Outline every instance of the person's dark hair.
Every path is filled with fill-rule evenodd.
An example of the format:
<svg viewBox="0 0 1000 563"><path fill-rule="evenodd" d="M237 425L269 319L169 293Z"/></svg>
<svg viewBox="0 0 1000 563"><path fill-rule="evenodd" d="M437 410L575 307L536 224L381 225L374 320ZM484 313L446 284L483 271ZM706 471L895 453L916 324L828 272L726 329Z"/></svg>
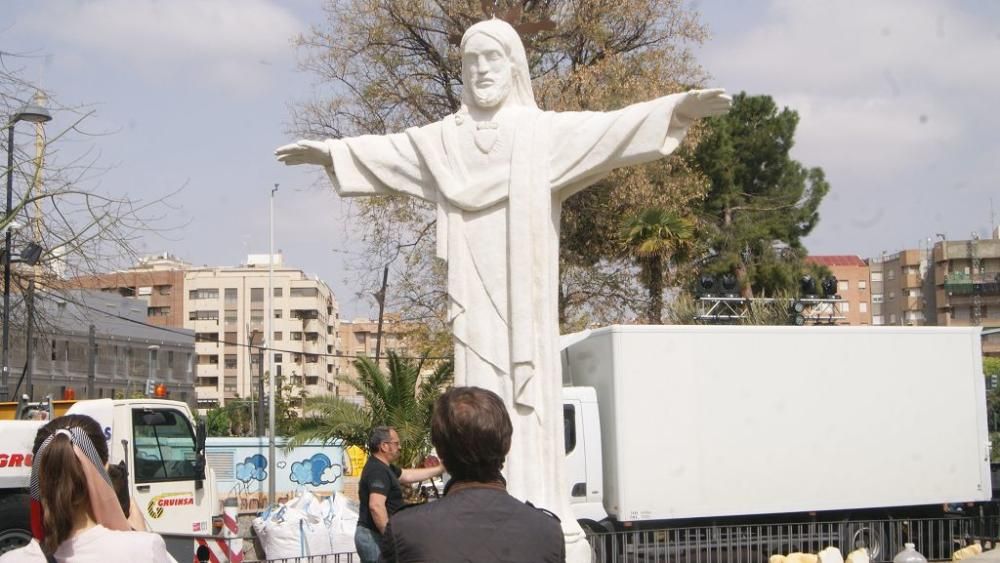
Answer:
<svg viewBox="0 0 1000 563"><path fill-rule="evenodd" d="M80 428L90 438L95 450L102 462L106 464L109 458L109 453L106 441L100 424L94 419L86 415L74 414L67 414L51 420L37 431L32 451L34 456L45 440L59 429L67 429Z"/></svg>
<svg viewBox="0 0 1000 563"><path fill-rule="evenodd" d="M43 511L43 523L46 532L42 544L43 551L51 554L69 537L80 514L90 510L90 502L85 475L68 436L56 434L41 456L33 462L39 466L38 481ZM37 432L33 450L36 455L44 440L60 429L81 428L91 441L100 459L106 464L108 457L108 449L100 425L92 418L82 415L67 415L52 420Z"/></svg>
<svg viewBox="0 0 1000 563"><path fill-rule="evenodd" d="M128 485L128 475L123 461L122 463L112 465L108 467L107 472L113 488L120 505L126 518L130 517L130 510L131 506Z"/></svg>
<svg viewBox="0 0 1000 563"><path fill-rule="evenodd" d="M371 454L378 453L381 444L391 440L391 435L392 427L386 426L378 426L373 429L370 435L368 443L368 449Z"/></svg>
<svg viewBox="0 0 1000 563"><path fill-rule="evenodd" d="M435 405L431 423L431 440L447 471L457 480L487 482L500 480L504 462L511 445L512 425L508 412L501 398L493 392L475 387L459 387L448 391L438 398Z"/></svg>

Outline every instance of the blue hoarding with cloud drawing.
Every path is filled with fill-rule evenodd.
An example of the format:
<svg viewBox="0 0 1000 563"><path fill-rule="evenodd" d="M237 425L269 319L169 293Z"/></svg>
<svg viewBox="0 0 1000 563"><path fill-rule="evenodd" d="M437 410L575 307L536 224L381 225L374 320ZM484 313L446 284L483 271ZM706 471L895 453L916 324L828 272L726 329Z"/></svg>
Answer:
<svg viewBox="0 0 1000 563"><path fill-rule="evenodd" d="M292 482L301 484L318 486L335 482L343 473L341 465L332 463L329 457L322 453L316 453L309 458L304 460L292 463L289 477Z"/></svg>
<svg viewBox="0 0 1000 563"><path fill-rule="evenodd" d="M245 458L243 462L236 464L234 471L236 479L244 483L249 483L251 480L262 481L267 478L267 460L262 454L255 454Z"/></svg>

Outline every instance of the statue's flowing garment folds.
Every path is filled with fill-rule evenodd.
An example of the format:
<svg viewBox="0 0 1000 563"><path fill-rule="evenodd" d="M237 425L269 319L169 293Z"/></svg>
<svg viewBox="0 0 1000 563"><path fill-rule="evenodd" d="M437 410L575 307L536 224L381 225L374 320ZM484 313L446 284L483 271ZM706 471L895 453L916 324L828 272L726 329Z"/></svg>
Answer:
<svg viewBox="0 0 1000 563"><path fill-rule="evenodd" d="M372 135L326 141L333 163L330 179L340 196L406 194L432 203L437 209L437 254L448 262L449 317L455 338L455 385L474 385L494 391L506 400L515 427L505 472L510 493L572 520L561 455L564 450L558 316L558 249L561 203L569 196L603 178L615 168L657 160L677 148L691 122L673 111L685 94L675 94L608 112L548 112L529 107L517 107L499 114L496 122L478 123L463 111L434 123L389 135Z"/></svg>

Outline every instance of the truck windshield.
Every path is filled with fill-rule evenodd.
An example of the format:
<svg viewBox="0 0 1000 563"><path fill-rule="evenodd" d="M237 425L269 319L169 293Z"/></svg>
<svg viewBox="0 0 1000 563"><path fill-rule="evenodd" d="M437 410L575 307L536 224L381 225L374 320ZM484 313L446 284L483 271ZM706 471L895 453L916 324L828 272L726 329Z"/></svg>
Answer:
<svg viewBox="0 0 1000 563"><path fill-rule="evenodd" d="M132 414L134 435L133 440L135 482L140 483L167 481L184 481L194 479L196 475L195 466L197 455L193 431L186 417L179 411L172 409L144 409L134 409Z"/></svg>

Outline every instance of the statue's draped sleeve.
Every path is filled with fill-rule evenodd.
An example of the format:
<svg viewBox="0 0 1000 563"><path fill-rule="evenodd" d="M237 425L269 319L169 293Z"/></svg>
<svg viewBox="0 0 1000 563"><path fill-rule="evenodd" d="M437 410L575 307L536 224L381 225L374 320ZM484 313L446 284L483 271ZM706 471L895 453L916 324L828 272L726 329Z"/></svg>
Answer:
<svg viewBox="0 0 1000 563"><path fill-rule="evenodd" d="M554 141L550 163L550 187L563 200L599 180L616 168L653 161L673 152L679 145L692 121L675 114L675 107L687 94L681 93L631 105L616 111L602 112L559 112L553 116L551 137Z"/></svg>
<svg viewBox="0 0 1000 563"><path fill-rule="evenodd" d="M388 135L367 135L344 139L326 140L333 164L333 169L326 169L335 190L341 197L403 194L434 202L436 199L436 183L407 132Z"/></svg>

